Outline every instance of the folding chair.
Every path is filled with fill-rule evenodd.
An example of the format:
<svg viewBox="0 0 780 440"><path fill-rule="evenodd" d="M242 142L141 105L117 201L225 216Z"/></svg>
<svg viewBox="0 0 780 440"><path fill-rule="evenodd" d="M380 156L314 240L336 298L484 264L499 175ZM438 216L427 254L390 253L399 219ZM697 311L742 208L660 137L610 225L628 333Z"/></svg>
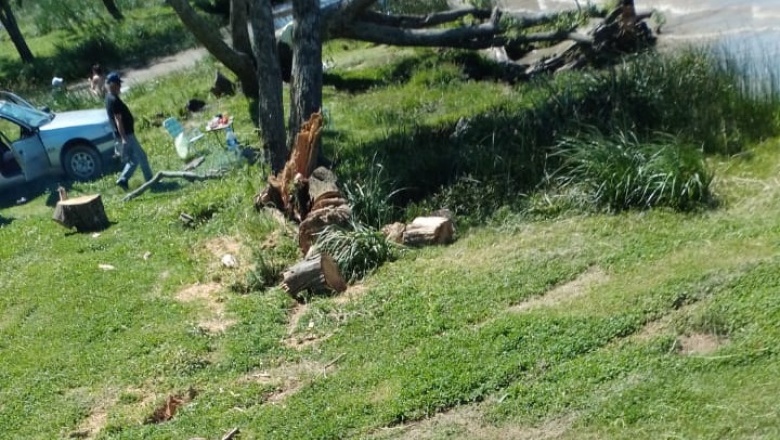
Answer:
<svg viewBox="0 0 780 440"><path fill-rule="evenodd" d="M189 157L192 152L192 144L205 136L202 132L196 128L186 130L176 118L171 117L163 121L163 126L173 139L175 148L177 153L180 158L185 159Z"/></svg>

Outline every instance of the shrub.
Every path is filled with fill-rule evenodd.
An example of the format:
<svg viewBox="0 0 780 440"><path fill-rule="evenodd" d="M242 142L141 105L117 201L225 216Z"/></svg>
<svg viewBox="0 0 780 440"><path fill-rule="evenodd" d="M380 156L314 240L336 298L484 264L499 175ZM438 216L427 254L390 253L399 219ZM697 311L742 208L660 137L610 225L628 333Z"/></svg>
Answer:
<svg viewBox="0 0 780 440"><path fill-rule="evenodd" d="M563 188L582 188L595 205L617 210L635 207L644 208L664 206L680 210L689 210L710 202L712 197L710 190L712 177L705 165L702 152L688 145L678 144L672 136L658 136L653 141L645 143L639 141L634 133L620 133L613 137L606 137L594 132L583 138L566 138L557 145L555 155L562 161L561 166L552 176L553 181Z"/></svg>
<svg viewBox="0 0 780 440"><path fill-rule="evenodd" d="M337 263L342 274L347 280L352 281L360 279L386 261L396 258L400 248L395 244L391 242L379 231L358 223L353 223L350 229L333 226L329 226L319 234L315 247L319 250L331 256Z"/></svg>

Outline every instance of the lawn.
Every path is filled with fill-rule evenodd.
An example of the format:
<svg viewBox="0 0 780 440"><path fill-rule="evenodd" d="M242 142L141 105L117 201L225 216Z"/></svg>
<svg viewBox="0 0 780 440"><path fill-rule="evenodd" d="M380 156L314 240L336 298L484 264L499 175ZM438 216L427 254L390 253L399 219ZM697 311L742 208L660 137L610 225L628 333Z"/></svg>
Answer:
<svg viewBox="0 0 780 440"><path fill-rule="evenodd" d="M330 119L323 141L342 181L380 200L407 204L365 219L367 223L385 214L402 219L445 205L456 213L457 239L452 245L405 250L339 294L296 302L274 284L267 288L259 279L299 259L292 225L281 226L271 215L254 210L252 199L268 175L264 166L240 165L221 180L167 182L127 203L111 174L94 182L66 184L71 195L101 193L112 226L97 234L77 234L51 221L57 180L24 191L26 204L9 200L0 213L0 430L10 439L169 439L218 438L238 427L238 439L422 439L559 438L563 439L776 438L780 435L778 363L780 262L778 258L780 196L777 126L745 130L736 119L718 136L700 136L699 120L723 121L714 102L705 113L692 111L712 97L687 91L682 77L669 75L689 110L702 118L693 121L655 86L645 93L669 113L657 115L664 131L677 133L674 123L685 124L677 139L710 148L703 165L711 175L711 199L694 209L678 210L679 205L576 208L542 185L545 163L534 149L555 144L557 139L543 129L551 123L567 135L584 138L589 131L562 123L576 115L591 128L609 113L590 114L607 84L618 91L628 89L630 69L611 72L603 83L595 76L573 76L514 86L465 78L452 58L431 66L429 53L401 52L397 64L385 67L388 49L338 43L326 49L341 84L371 86L349 91L326 81L325 103ZM216 113L235 114L238 137L247 145L257 142L242 96L216 99L206 93L216 64L209 58L198 66L131 89L126 100L142 123L139 135L155 170L181 168L169 136L155 123L156 114L176 115L191 96L208 100L207 112L182 120L197 126ZM753 105L741 95L724 95L726 109L752 109L754 121L777 120L777 101ZM463 116L474 130L457 139L450 132ZM226 253L235 256L239 267L225 268L220 261ZM211 161L220 159L208 137L203 147ZM63 107L95 105L78 99L60 103ZM191 227L179 221L181 212L197 219ZM639 92L621 103L645 102ZM163 421L166 404L173 417Z"/></svg>

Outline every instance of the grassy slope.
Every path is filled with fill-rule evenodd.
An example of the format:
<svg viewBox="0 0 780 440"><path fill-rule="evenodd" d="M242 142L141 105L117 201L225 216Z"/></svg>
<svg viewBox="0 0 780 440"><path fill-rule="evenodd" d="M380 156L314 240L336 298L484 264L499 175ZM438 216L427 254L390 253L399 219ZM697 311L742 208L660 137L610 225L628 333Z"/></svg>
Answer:
<svg viewBox="0 0 780 440"><path fill-rule="evenodd" d="M760 145L753 154L713 163L719 177L715 190L726 200L719 210L691 216L658 211L530 223L509 217L497 224L469 230L453 246L415 251L384 267L344 295L298 306L278 289L241 295L229 287L241 288L252 252L271 256L271 243L289 245L290 237L277 231L273 221L252 211L250 199L263 175L257 169L240 169L223 182L171 183L126 205L108 176L98 182L74 186L72 193L102 192L112 227L98 236L69 234L51 220L46 194L2 211L0 305L0 425L10 439L52 439L83 429L95 438L218 438L233 426L241 428L243 438L523 438L546 434L569 438L776 438L778 434L776 322L780 313L773 296L780 282L776 245L779 233L776 140ZM182 87L209 70L205 69L136 90L127 98L139 114L173 113L188 96L204 94L207 85ZM145 128L142 137L157 170L180 165L162 129ZM169 395L185 393L192 386L198 395L168 423L146 425L141 422ZM375 124L394 115L375 99L386 91L354 99L348 109L369 118L357 125ZM197 229L184 229L176 219L181 211L213 216ZM491 94L512 99L511 91L478 84L469 97ZM219 268L219 258L227 251L239 255L239 272ZM239 99L212 103L212 109L243 115ZM438 112L451 113L465 105L442 96ZM430 95L400 104L423 113ZM336 125L347 111L331 104ZM352 133L359 141L363 134L346 126L339 134ZM116 270L100 270L99 264L112 264Z"/></svg>

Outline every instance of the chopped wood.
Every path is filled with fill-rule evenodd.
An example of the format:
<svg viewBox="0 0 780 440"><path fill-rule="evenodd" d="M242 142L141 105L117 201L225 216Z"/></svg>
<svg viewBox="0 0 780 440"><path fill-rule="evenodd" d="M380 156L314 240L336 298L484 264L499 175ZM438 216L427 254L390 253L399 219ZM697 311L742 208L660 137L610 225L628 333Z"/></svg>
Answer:
<svg viewBox="0 0 780 440"><path fill-rule="evenodd" d="M300 292L307 290L313 293L333 291L342 292L346 290L346 284L339 270L338 266L335 262L329 255L321 253L316 253L300 261L283 272L283 280L281 286L287 293L298 299Z"/></svg>
<svg viewBox="0 0 780 440"><path fill-rule="evenodd" d="M339 197L333 198L324 198L319 200L312 205L311 210L313 211L329 207L336 207L348 204L348 202L346 199Z"/></svg>
<svg viewBox="0 0 780 440"><path fill-rule="evenodd" d="M403 237L406 227L405 223L397 222L384 226L382 229L382 231L389 241L394 242L398 244L403 244Z"/></svg>
<svg viewBox="0 0 780 440"><path fill-rule="evenodd" d="M75 227L78 232L96 231L106 229L110 223L105 211L100 193L73 198L68 198L65 194L65 199L58 202L55 208L52 219L63 226L70 229ZM59 194L63 195L64 190Z"/></svg>
<svg viewBox="0 0 780 440"><path fill-rule="evenodd" d="M202 174L185 171L159 171L149 180L135 190L127 194L122 200L124 201L128 201L138 196L147 190L154 184L164 178L182 178L189 181L196 181L220 178L224 176L225 172L224 170L211 170Z"/></svg>
<svg viewBox="0 0 780 440"><path fill-rule="evenodd" d="M403 244L409 246L416 246L436 244L447 244L452 242L454 238L454 226L451 220L445 217L418 217L413 220L413 222L407 225L403 233Z"/></svg>
<svg viewBox="0 0 780 440"><path fill-rule="evenodd" d="M310 212L306 219L299 225L298 242L301 250L305 255L316 240L316 235L330 225L347 226L351 219L351 209L347 204L333 207L327 207Z"/></svg>

